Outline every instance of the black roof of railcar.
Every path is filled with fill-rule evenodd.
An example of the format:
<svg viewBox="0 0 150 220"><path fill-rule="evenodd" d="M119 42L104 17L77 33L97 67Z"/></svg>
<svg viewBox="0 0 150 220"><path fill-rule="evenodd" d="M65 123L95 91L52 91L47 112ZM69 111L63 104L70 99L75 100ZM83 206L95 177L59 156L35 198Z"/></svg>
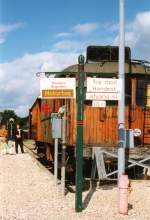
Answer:
<svg viewBox="0 0 150 220"><path fill-rule="evenodd" d="M119 47L117 46L112 46L108 45L104 46L91 45L87 47L86 55L85 72L90 73L118 74L118 67L119 51ZM150 75L150 66L148 69L149 62L140 60L131 60L131 51L129 47L125 47L125 73L130 74L142 74L149 73ZM64 71L78 71L78 64L67 67Z"/></svg>
<svg viewBox="0 0 150 220"><path fill-rule="evenodd" d="M114 62L104 61L103 62L99 62L85 63L84 69L86 73L94 73L111 74L118 74L118 62ZM145 65L139 61L139 62L132 61L130 62L126 62L125 65L125 73L128 74L150 74L150 67ZM78 71L78 64L74 64L76 65L72 65L66 68L64 71Z"/></svg>

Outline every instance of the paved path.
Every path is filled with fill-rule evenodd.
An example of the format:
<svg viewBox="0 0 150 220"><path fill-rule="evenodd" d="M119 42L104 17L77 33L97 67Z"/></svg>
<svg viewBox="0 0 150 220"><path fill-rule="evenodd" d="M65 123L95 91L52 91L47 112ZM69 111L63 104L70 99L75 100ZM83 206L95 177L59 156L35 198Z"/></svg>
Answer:
<svg viewBox="0 0 150 220"><path fill-rule="evenodd" d="M85 207L88 207L81 213L74 213L74 205L75 195L69 192L66 197L62 198L59 190L54 185L54 179L52 174L44 168L42 168L27 152L26 154L10 155L6 155L0 156L0 219L9 220L79 220L93 220L132 219L141 220L143 219L150 220L150 211L149 207L150 203L150 182L136 183L133 184L134 190L130 197L130 203L134 206L129 212L129 216L123 217L117 214L117 187L102 187L95 192L87 195L88 192L84 192L83 196L86 197ZM92 196L92 199L88 199Z"/></svg>

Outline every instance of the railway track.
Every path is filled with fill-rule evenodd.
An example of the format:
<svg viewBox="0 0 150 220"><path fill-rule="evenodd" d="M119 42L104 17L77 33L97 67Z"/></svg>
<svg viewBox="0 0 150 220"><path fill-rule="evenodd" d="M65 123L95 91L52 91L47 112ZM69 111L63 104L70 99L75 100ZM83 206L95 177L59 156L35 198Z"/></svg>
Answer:
<svg viewBox="0 0 150 220"><path fill-rule="evenodd" d="M28 143L24 143L24 146L29 154L41 164L46 168L53 173L54 167L53 163L49 161L46 160L44 153L39 153L38 155L37 150L37 149L35 145L32 145L32 148Z"/></svg>
<svg viewBox="0 0 150 220"><path fill-rule="evenodd" d="M45 153L37 153L37 149L34 143L34 146L32 143L32 146L25 142L24 145L24 146L26 150L38 163L38 164L44 168L45 168L54 175L54 163L50 161L47 160L44 154ZM73 175L68 178L67 178L68 176L66 175L66 187L67 191L72 192L70 193L75 193L75 173L73 173ZM60 184L61 172L61 168L60 170L61 166L59 162L58 171L58 184ZM73 178L73 182L72 180Z"/></svg>

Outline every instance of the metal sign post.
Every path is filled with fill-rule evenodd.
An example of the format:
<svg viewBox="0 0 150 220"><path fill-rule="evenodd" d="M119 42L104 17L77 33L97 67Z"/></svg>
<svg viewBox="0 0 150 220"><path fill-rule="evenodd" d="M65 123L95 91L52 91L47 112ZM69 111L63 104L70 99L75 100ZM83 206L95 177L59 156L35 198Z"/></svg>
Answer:
<svg viewBox="0 0 150 220"><path fill-rule="evenodd" d="M75 205L75 209L78 213L82 211L82 199L83 179L83 118L84 86L84 56L80 55L78 60L79 62L79 67L78 72L67 72L45 72L45 75L48 76L56 74L57 76L66 75L74 75L78 78L77 97L77 130L76 151L76 194ZM56 79L54 77L54 81L58 80L61 82L60 84L64 83L63 88L62 90L61 85L59 89L54 88L54 85L50 90L49 87L49 82L53 83L51 79L47 80L42 77L41 78L40 85L41 93L41 98L52 98L50 99L59 98L75 98L76 96L75 90L76 86L75 85L75 81L73 78L69 78L69 82L67 79ZM57 167L58 147L58 138L56 138L55 141L55 167ZM38 72L37 75L39 77L43 75L43 73ZM71 89L70 86L68 91L67 84L68 82L68 85L72 84ZM57 171L55 168L55 178L57 175ZM64 91L64 86L66 87Z"/></svg>
<svg viewBox="0 0 150 220"><path fill-rule="evenodd" d="M62 121L62 159L61 164L62 162L61 171L61 183L62 191L62 195L65 195L65 173L66 157L66 106L65 104L64 116L63 114Z"/></svg>
<svg viewBox="0 0 150 220"><path fill-rule="evenodd" d="M57 185L58 170L58 138L55 138L55 142L54 146L55 150L54 161L54 171L55 185Z"/></svg>
<svg viewBox="0 0 150 220"><path fill-rule="evenodd" d="M83 180L83 115L84 89L84 56L80 55L79 58L79 66L78 64L79 72L78 79L77 98L77 131L76 150L76 195L75 206L76 212L81 212L82 210L82 198Z"/></svg>
<svg viewBox="0 0 150 220"><path fill-rule="evenodd" d="M54 172L55 184L57 185L58 169L58 139L61 138L61 119L59 118L57 113L51 113L51 117L52 129L52 138L54 138Z"/></svg>
<svg viewBox="0 0 150 220"><path fill-rule="evenodd" d="M121 88L121 99L119 100L118 107L118 179L120 175L124 174L125 170L125 35L124 20L125 6L125 2L124 0L120 0L120 31L119 38L120 36L119 53L119 76Z"/></svg>

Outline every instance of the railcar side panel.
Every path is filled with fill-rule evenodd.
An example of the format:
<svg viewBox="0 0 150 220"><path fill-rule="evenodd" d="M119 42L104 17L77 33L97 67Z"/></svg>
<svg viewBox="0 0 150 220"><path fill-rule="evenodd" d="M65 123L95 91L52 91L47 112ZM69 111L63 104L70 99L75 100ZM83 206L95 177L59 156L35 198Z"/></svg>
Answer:
<svg viewBox="0 0 150 220"><path fill-rule="evenodd" d="M30 134L31 132L31 138L35 139L36 141L40 141L42 137L41 136L41 107L40 102L38 99L31 110L32 114L31 115L31 129Z"/></svg>
<svg viewBox="0 0 150 220"><path fill-rule="evenodd" d="M84 105L84 145L94 145L113 146L117 146L118 134L118 111L117 106L108 106L105 108L94 108L89 105ZM139 143L146 143L147 139L143 139L143 135L144 113L143 108L139 106L134 107L126 106L125 113L125 119L126 117L125 124L126 128L138 128L143 132L139 140ZM41 134L40 136L42 141L48 143L53 144L53 140L51 135L51 131L50 114L52 112L58 112L59 108L64 104L64 100L43 100L42 103L46 103L50 105L52 111L49 114L42 113L41 128ZM67 145L75 146L76 142L76 100L69 100L65 103L67 103L67 114L66 139ZM150 120L149 118L145 120ZM36 109L33 111L37 111Z"/></svg>
<svg viewBox="0 0 150 220"><path fill-rule="evenodd" d="M94 108L90 106L85 105L84 112L84 145L91 145L116 146L118 138L118 111L117 106L109 106L105 108ZM126 117L125 124L126 128L139 128L142 132L142 134L140 138L140 143L144 142L143 141L143 133L144 115L143 108L138 106L135 108L131 110L129 106L126 106L125 113L125 119ZM76 108L71 108L70 111L68 118L70 117L72 119L68 119L68 126L67 133L68 131L67 140L67 144L70 145L75 145L76 141L76 114L74 114L74 109ZM72 102L72 106L75 106L75 103Z"/></svg>

